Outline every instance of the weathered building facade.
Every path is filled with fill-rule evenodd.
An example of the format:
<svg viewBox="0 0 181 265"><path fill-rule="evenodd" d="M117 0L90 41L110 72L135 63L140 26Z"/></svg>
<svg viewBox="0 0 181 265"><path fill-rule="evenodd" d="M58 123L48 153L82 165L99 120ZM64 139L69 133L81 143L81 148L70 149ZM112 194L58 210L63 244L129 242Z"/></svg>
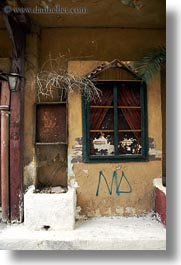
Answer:
<svg viewBox="0 0 181 265"><path fill-rule="evenodd" d="M19 163L21 176L17 171L15 183L23 183L23 188L17 188L18 196L22 197L27 188L31 185L35 185L39 189L46 187L59 186L66 188L70 186L76 188L78 206L81 214L89 217L121 215L128 216L141 215L154 209L153 179L162 177L162 157L163 149L162 120L163 120L161 76L159 72L148 84L136 78L134 71L129 65L140 58L150 49L165 45L165 1L142 1L144 6L140 9L124 5L119 1L114 1L100 1L96 4L91 1L68 1L61 1L61 6L85 6L89 12L85 14L65 14L61 15L49 14L29 14L31 22L31 31L26 33L26 41L24 61L25 65L24 74L23 95L19 95L23 101L22 109L23 116L17 116L14 121L21 120L17 130L23 130L20 143L20 151L23 163ZM79 88L74 89L64 96L60 98L59 90L53 89L49 95L41 93L40 88L37 83L37 78L42 72L51 73L58 73L63 71L78 78L90 76L103 94L100 94L101 101L87 102L82 95ZM0 69L6 73L11 72L11 60L13 47L3 20L0 20ZM41 1L27 1L23 3L26 7L39 5ZM16 206L23 210L23 200L18 200ZM20 219L21 211L17 210L18 214L10 219ZM9 193L15 193L16 187L12 188ZM52 5L59 1L50 1ZM18 92L12 92L15 98ZM10 111L16 108L16 103ZM5 12L2 16L8 16ZM11 156L16 152L12 151Z"/></svg>

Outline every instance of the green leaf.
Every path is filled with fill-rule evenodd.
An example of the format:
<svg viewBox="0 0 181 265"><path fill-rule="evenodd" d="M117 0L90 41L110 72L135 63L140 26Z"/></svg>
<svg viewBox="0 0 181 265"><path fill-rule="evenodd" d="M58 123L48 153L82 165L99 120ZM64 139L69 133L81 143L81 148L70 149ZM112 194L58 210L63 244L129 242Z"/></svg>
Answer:
<svg viewBox="0 0 181 265"><path fill-rule="evenodd" d="M135 70L138 76L146 82L147 82L152 79L155 74L159 72L161 65L166 63L166 48L164 47L160 47L158 48L152 49L144 56L137 61L134 65Z"/></svg>

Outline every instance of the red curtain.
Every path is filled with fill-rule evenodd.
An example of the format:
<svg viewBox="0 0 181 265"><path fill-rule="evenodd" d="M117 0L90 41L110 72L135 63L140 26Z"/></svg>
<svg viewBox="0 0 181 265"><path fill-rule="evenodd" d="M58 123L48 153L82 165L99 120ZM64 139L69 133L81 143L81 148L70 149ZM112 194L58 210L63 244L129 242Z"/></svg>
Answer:
<svg viewBox="0 0 181 265"><path fill-rule="evenodd" d="M119 106L140 106L140 89L136 87L132 87L124 86L119 90L118 103ZM131 130L140 129L141 121L141 116L140 109L138 109L122 108L121 110ZM139 142L140 144L141 142L141 137L140 133L134 133L135 136ZM133 115L133 111L134 109L134 113Z"/></svg>
<svg viewBox="0 0 181 265"><path fill-rule="evenodd" d="M118 105L121 106L140 106L140 91L139 87L131 87L125 86L118 89ZM141 125L141 120L140 109L134 109L125 108L121 109L121 110L131 130L140 129ZM95 130L99 130L100 129L103 122L109 109L107 108L98 108L96 109L92 108L90 112L90 128ZM101 101L98 105L106 106L110 106L112 105L113 97L113 91L110 87L109 89L103 89L103 94L101 97ZM134 133L135 136L141 145L141 137L140 133ZM134 114L133 115L133 110L134 110Z"/></svg>
<svg viewBox="0 0 181 265"><path fill-rule="evenodd" d="M99 109L98 107L97 109L91 108L93 109L89 112L91 113L90 118L90 128L95 130L99 130L105 118L107 113L110 110L107 108L103 108ZM110 106L112 105L113 97L113 90L111 89L106 89L104 90L103 91L103 95L101 97L101 103L100 101L99 105L104 106Z"/></svg>

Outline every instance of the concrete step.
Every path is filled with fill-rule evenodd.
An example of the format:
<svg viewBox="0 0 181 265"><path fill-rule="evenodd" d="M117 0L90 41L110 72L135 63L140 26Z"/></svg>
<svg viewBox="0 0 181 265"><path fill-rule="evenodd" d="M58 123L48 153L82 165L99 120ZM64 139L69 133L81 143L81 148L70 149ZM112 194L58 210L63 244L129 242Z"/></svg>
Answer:
<svg viewBox="0 0 181 265"><path fill-rule="evenodd" d="M166 250L166 228L154 218L149 215L144 217L101 217L78 221L76 224L75 230L69 231L54 231L48 230L48 227L40 231L30 231L22 224L6 225L5 227L0 225L0 249L9 250Z"/></svg>

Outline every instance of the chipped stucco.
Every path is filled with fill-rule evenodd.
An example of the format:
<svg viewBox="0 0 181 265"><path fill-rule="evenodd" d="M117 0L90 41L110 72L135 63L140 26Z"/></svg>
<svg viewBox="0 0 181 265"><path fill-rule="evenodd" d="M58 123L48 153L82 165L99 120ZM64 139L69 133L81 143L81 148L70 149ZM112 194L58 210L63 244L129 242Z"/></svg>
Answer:
<svg viewBox="0 0 181 265"><path fill-rule="evenodd" d="M72 153L71 151L72 159L72 163L75 163L82 162L82 137L76 137L75 139L75 143L76 144L72 145Z"/></svg>
<svg viewBox="0 0 181 265"><path fill-rule="evenodd" d="M72 155L73 154L69 154L68 157L68 178L73 177L75 177L75 175L73 171Z"/></svg>
<svg viewBox="0 0 181 265"><path fill-rule="evenodd" d="M154 138L150 137L149 138L149 159L152 160L161 160L162 158L162 151L157 149L156 146Z"/></svg>
<svg viewBox="0 0 181 265"><path fill-rule="evenodd" d="M29 164L24 167L24 183L25 187L27 187L33 184L35 184L37 173L37 164L34 156L33 159Z"/></svg>

